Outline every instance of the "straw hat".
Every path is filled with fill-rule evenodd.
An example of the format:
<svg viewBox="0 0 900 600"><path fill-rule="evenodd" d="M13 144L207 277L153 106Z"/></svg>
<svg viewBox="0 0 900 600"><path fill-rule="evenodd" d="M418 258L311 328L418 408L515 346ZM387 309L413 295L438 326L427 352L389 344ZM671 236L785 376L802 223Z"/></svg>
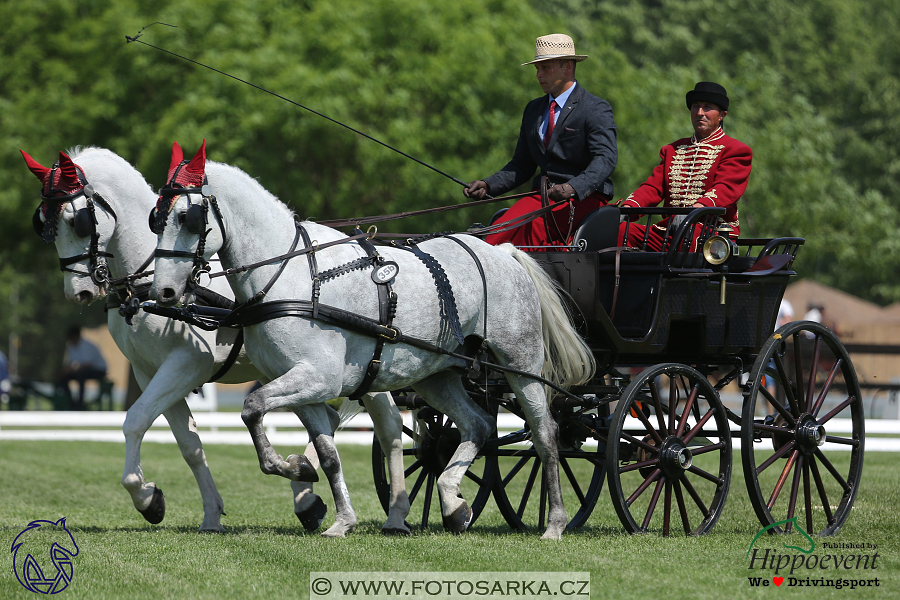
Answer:
<svg viewBox="0 0 900 600"><path fill-rule="evenodd" d="M573 60L577 62L585 60L588 56L575 54L574 43L570 36L563 34L551 34L544 36L538 37L536 41L534 60L521 64L524 66L542 61L555 59L564 60Z"/></svg>

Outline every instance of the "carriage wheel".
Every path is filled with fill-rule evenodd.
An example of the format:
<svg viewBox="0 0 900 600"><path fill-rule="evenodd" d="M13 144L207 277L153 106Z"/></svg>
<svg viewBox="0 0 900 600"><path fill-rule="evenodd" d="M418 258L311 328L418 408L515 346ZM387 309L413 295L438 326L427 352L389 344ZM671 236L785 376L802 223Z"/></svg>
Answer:
<svg viewBox="0 0 900 600"><path fill-rule="evenodd" d="M832 331L817 322L801 321L782 326L763 346L752 370L743 408L741 438L744 473L750 500L761 523L766 526L778 523L771 532L789 531L794 524L810 533L829 535L837 533L850 513L861 479L864 445L863 400L856 374L846 350Z"/></svg>
<svg viewBox="0 0 900 600"><path fill-rule="evenodd" d="M610 429L607 455L610 494L619 519L630 533L641 533L653 530L667 536L681 530L688 535L699 535L711 531L722 512L730 486L732 457L730 429L726 413L715 390L703 375L689 366L678 364L660 364L647 369L631 382L617 403Z"/></svg>
<svg viewBox="0 0 900 600"><path fill-rule="evenodd" d="M484 452L497 453L498 475L495 480L494 497L499 509L509 525L518 530L545 529L548 521L549 506L541 461L531 442L530 434L527 427L497 439L496 450L488 449ZM559 472L564 504L570 519L567 525L569 529L580 527L587 521L601 493L606 472L605 444L590 440L582 444L586 434L575 430L585 424L596 429L607 420L608 406L604 404L602 408L563 415L554 415L560 427Z"/></svg>
<svg viewBox="0 0 900 600"><path fill-rule="evenodd" d="M449 418L431 408L424 408L413 412L418 433L404 425L402 435L404 448L403 453L408 495L411 507L408 522L424 531L432 523L443 528L439 496L436 489L438 477L444 470L460 441L460 434ZM479 455L467 471L459 488L473 512L470 528L475 522L488 502L496 472L496 458ZM372 456L375 487L383 509L388 515L390 498L390 487L387 460L382 451L379 441L375 435L372 446Z"/></svg>

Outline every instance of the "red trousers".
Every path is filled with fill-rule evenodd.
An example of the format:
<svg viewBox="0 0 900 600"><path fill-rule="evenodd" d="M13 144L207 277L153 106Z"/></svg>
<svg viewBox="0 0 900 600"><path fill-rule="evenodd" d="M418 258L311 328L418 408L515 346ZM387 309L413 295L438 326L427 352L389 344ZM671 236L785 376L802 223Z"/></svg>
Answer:
<svg viewBox="0 0 900 600"><path fill-rule="evenodd" d="M488 244L497 245L508 242L516 246L544 246L567 245L583 219L592 211L607 204L607 199L601 193L595 193L580 201L572 200L552 210L550 215L544 214L518 227L489 235L484 239ZM496 225L505 222L516 221L524 215L542 209L540 193L536 193L522 198L506 211ZM575 210L570 227L570 207ZM570 238L562 241L561 237L567 236Z"/></svg>

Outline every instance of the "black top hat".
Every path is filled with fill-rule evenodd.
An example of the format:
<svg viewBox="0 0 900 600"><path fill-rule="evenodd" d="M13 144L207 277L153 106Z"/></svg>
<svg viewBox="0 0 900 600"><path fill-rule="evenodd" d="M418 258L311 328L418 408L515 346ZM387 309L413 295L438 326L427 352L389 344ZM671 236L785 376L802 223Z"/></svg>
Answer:
<svg viewBox="0 0 900 600"><path fill-rule="evenodd" d="M694 90L690 91L686 94L686 103L689 110L692 104L699 101L706 101L717 105L724 111L728 111L729 101L725 88L717 83L711 82L698 82L695 86Z"/></svg>

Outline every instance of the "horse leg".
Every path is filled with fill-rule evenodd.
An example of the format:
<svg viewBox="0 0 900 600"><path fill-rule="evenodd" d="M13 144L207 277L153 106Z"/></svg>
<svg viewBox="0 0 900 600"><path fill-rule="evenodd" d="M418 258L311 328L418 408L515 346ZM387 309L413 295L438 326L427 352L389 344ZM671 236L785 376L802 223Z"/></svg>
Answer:
<svg viewBox="0 0 900 600"><path fill-rule="evenodd" d="M224 532L224 528L220 522L220 516L225 514L223 501L215 486L197 430L196 423L186 402L183 398L163 412L175 437L179 448L185 461L192 470L200 490L204 508L204 519L200 527L200 532Z"/></svg>
<svg viewBox="0 0 900 600"><path fill-rule="evenodd" d="M405 520L410 510L410 504L406 490L405 473L403 460L402 431L402 419L391 395L385 392L363 395L363 403L372 419L382 450L387 458L391 490L391 497L388 518L382 528L382 532L389 535L394 534L409 535L411 531Z"/></svg>
<svg viewBox="0 0 900 600"><path fill-rule="evenodd" d="M320 497L314 493L312 483L291 481L291 487L294 497L294 512L306 531L314 531L318 529L327 513L327 507ZM315 446L311 439L303 452L312 467L318 470L320 465ZM329 417L332 430L336 430L340 423L340 416L336 411L325 405Z"/></svg>
<svg viewBox="0 0 900 600"><path fill-rule="evenodd" d="M449 416L455 423L460 433L461 441L447 466L437 480L437 485L441 504L444 527L452 532L461 533L467 529L472 519L472 511L460 493L460 484L466 472L493 429L494 424L490 416L470 399L464 388L460 376L451 372L441 372L415 384L414 388L432 407Z"/></svg>
<svg viewBox="0 0 900 600"><path fill-rule="evenodd" d="M152 482L146 482L141 468L140 449L143 437L157 417L179 401L183 403L185 392L193 388L197 382L184 380L169 365L179 364L184 358L170 356L151 378L139 369L135 368L135 377L144 392L127 412L123 427L126 444L126 459L121 482L131 497L134 506L149 523L158 524L163 520L165 513L165 502L163 492ZM223 503L208 468L195 471L204 505L204 519L201 529L220 530L219 517L222 512ZM170 420L172 430L181 447L183 436L196 437L196 430L190 435L188 426L177 426ZM195 441L199 447L199 438Z"/></svg>
<svg viewBox="0 0 900 600"><path fill-rule="evenodd" d="M519 402L520 407L532 433L534 445L543 466L543 482L548 493L549 509L548 526L541 539L559 540L568 520L563 504L559 474L559 458L557 442L558 426L550 413L543 384L533 379L509 373L506 376Z"/></svg>
<svg viewBox="0 0 900 600"><path fill-rule="evenodd" d="M329 418L329 412L335 412L324 404L297 406L294 410L302 420L309 433L316 450L316 454L327 477L331 488L335 504L335 523L322 534L323 537L344 537L355 529L357 522L341 467L340 458L334 441L333 432L335 425Z"/></svg>

